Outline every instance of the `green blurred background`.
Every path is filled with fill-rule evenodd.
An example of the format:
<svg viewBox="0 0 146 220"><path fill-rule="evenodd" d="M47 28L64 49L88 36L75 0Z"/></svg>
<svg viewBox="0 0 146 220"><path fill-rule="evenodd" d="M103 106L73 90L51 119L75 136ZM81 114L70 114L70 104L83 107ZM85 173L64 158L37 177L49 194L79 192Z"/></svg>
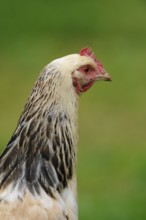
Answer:
<svg viewBox="0 0 146 220"><path fill-rule="evenodd" d="M79 220L99 219L102 220L146 220L146 136L145 132L146 128L146 104L145 100L146 96L146 0L117 0L65 1L29 0L24 1L12 0L0 0L0 142L1 150L6 145L12 134L16 126L20 114L30 92L34 82L43 66L55 58L63 56L67 54L79 52L81 48L88 45L92 47L97 57L101 60L113 79L113 83L101 82L93 86L94 87L80 98L79 117L79 131L80 139L79 143L78 168L79 212Z"/></svg>

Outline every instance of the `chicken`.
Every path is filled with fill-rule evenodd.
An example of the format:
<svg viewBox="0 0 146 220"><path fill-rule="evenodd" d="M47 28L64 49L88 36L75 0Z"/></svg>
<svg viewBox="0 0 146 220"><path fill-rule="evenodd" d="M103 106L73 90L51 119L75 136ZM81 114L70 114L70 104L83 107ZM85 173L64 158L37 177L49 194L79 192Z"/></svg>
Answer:
<svg viewBox="0 0 146 220"><path fill-rule="evenodd" d="M55 60L48 64L42 71L34 86L18 122L16 129L0 158L0 220L78 220L76 172L77 144L78 139L77 130L77 116L78 98L80 94L88 90L96 81L101 80L111 81L110 77L101 64L96 58L94 54L90 48L83 48L79 54L73 54Z"/></svg>

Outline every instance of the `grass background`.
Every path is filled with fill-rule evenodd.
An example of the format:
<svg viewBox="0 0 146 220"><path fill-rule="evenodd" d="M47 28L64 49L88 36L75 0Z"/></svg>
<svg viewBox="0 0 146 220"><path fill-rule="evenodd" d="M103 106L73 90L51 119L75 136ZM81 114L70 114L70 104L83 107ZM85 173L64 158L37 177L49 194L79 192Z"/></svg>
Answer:
<svg viewBox="0 0 146 220"><path fill-rule="evenodd" d="M146 136L145 132L146 128L146 40L146 0L106 0L98 1L94 0L88 1L83 0L70 2L65 0L60 1L34 0L27 1L9 0L0 0L0 145L2 150L12 135L16 125L20 114L31 90L33 84L43 66L55 58L63 56L67 54L78 52L81 48L88 45L92 47L97 57L101 60L113 79L113 83L102 82L95 85L87 93L82 95L80 99L79 116L79 130L80 136L78 156L78 180L79 202L79 219L122 220L146 220Z"/></svg>

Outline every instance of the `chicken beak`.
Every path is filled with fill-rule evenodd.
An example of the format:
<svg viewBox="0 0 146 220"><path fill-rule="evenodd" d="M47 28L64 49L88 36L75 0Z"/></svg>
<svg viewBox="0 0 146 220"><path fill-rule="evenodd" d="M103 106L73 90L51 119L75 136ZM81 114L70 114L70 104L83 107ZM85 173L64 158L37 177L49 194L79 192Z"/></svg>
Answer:
<svg viewBox="0 0 146 220"><path fill-rule="evenodd" d="M103 71L99 73L98 74L96 78L96 81L101 80L108 81L112 81L112 79L108 73L104 70L105 71Z"/></svg>
<svg viewBox="0 0 146 220"><path fill-rule="evenodd" d="M103 76L103 80L106 81L112 81L112 79L110 75L106 72Z"/></svg>

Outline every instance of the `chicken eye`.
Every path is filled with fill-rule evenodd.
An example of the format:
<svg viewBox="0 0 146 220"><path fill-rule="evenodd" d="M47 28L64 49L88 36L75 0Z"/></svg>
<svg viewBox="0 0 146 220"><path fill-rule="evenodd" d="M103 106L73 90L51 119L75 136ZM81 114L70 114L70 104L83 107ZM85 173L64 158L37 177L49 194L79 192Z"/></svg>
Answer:
<svg viewBox="0 0 146 220"><path fill-rule="evenodd" d="M88 73L90 69L90 67L85 67L84 71L86 72L84 73Z"/></svg>

